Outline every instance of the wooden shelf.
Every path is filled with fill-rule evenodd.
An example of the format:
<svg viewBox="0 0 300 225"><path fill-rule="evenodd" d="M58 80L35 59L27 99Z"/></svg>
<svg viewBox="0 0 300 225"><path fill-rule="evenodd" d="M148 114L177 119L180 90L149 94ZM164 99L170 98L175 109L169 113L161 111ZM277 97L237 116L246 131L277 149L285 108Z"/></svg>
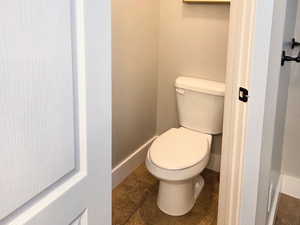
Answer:
<svg viewBox="0 0 300 225"><path fill-rule="evenodd" d="M230 0L183 0L183 2L190 3L230 3Z"/></svg>

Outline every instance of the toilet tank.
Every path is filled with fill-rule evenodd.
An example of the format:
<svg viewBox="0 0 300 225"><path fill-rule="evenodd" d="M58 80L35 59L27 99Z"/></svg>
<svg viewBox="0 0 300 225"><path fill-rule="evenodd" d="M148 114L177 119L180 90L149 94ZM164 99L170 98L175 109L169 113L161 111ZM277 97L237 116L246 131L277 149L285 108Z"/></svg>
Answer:
<svg viewBox="0 0 300 225"><path fill-rule="evenodd" d="M195 78L187 77L178 77L175 83L177 99L177 104L179 116L179 121L181 126L204 133L210 134L214 135L222 133L223 120L224 104L225 84L218 82Z"/></svg>

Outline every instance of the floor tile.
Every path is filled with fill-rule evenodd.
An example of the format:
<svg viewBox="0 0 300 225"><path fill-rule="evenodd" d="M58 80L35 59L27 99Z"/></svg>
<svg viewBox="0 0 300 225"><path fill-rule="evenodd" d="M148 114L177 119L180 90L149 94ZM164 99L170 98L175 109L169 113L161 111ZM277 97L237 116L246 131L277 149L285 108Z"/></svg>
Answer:
<svg viewBox="0 0 300 225"><path fill-rule="evenodd" d="M284 194L280 194L279 202L278 204L278 208L275 225L300 225L300 200Z"/></svg>
<svg viewBox="0 0 300 225"><path fill-rule="evenodd" d="M205 185L193 209L187 214L183 216L177 217L170 216L160 211L156 203L158 188L158 180L151 175L147 170L143 164L137 169L121 184L113 190L113 225L217 225L218 196L219 186L219 174L209 170L205 170L202 174L205 181Z"/></svg>

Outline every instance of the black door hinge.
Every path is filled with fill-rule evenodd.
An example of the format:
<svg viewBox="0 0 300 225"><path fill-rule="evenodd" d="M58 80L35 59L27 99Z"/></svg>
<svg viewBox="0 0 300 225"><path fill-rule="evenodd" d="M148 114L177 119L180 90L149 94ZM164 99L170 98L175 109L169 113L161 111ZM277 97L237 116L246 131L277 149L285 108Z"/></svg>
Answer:
<svg viewBox="0 0 300 225"><path fill-rule="evenodd" d="M239 89L239 100L243 102L248 102L249 95L249 91L245 88L241 87Z"/></svg>

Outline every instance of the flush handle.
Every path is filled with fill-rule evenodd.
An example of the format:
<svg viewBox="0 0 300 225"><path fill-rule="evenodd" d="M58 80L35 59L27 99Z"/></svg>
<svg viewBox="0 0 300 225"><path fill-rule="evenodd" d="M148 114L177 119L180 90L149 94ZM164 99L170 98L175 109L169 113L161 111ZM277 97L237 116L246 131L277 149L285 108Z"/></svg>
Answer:
<svg viewBox="0 0 300 225"><path fill-rule="evenodd" d="M185 92L184 89L180 89L176 88L176 92L179 94L184 95Z"/></svg>

